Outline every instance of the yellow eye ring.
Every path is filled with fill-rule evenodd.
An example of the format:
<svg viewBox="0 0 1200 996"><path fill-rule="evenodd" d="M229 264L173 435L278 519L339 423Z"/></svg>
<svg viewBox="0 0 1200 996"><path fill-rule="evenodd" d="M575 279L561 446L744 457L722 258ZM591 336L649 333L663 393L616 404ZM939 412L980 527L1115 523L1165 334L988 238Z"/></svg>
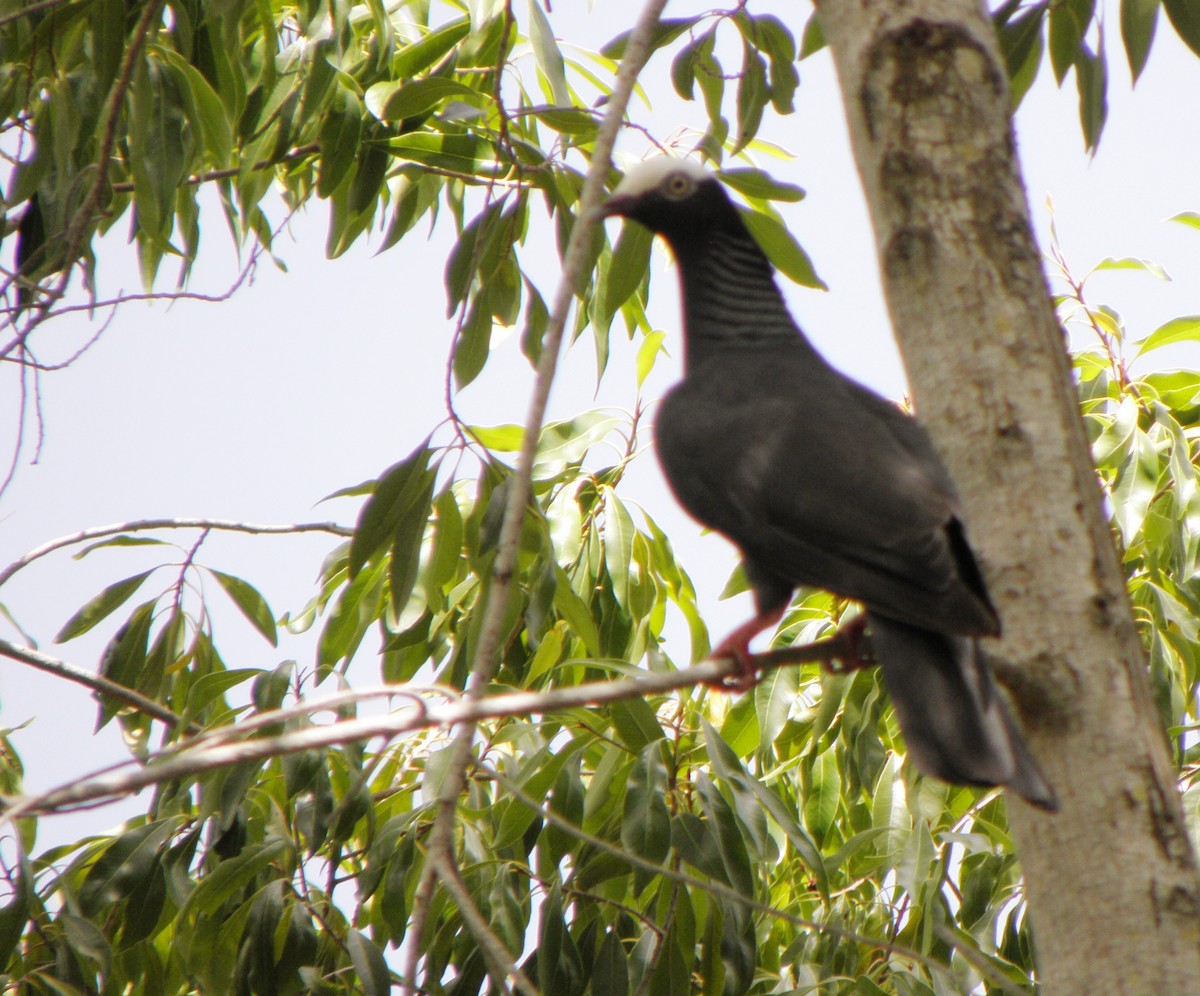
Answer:
<svg viewBox="0 0 1200 996"><path fill-rule="evenodd" d="M665 195L673 199L680 199L690 194L694 188L694 184L691 178L681 173L673 173L666 181L663 187Z"/></svg>

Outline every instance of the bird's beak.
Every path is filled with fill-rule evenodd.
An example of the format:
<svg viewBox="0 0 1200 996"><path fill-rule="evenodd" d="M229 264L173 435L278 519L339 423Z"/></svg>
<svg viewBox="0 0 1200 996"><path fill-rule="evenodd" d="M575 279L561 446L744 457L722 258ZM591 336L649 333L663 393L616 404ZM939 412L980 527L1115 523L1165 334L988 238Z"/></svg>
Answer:
<svg viewBox="0 0 1200 996"><path fill-rule="evenodd" d="M622 216L626 214L628 209L633 199L626 195L618 194L610 197L600 205L597 212L600 219L605 219L615 216Z"/></svg>

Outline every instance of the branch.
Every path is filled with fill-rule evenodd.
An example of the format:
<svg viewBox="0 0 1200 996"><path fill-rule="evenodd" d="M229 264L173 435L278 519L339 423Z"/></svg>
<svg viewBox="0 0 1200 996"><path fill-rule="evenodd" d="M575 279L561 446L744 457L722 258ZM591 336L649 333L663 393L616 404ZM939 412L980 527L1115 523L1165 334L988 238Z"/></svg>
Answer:
<svg viewBox="0 0 1200 996"><path fill-rule="evenodd" d="M484 597L482 621L466 691L468 698L476 701L485 695L494 670L500 635L531 486L532 469L569 310L587 265L590 237L609 171L613 147L638 75L647 57L649 43L667 0L648 0L630 37L592 151L591 161L565 254L562 275L551 310L525 424L523 442L509 486L493 569L493 582ZM468 721L456 732L446 776L439 795L437 813L429 839L430 854L442 853L446 862L453 861L453 833L458 800L464 789L475 733L474 721ZM427 864L417 890L412 919L417 926L401 975L414 986L421 936L441 857L437 856ZM401 987L402 996L412 992L408 984Z"/></svg>
<svg viewBox="0 0 1200 996"><path fill-rule="evenodd" d="M0 17L0 28L19 19L72 2L72 0L40 0L40 2L30 3L20 10Z"/></svg>
<svg viewBox="0 0 1200 996"><path fill-rule="evenodd" d="M261 160L253 164L251 170L258 171L276 166L280 163L293 161L319 152L320 148L319 143L315 142L298 146L275 158ZM234 167L219 169L188 177L184 182L189 185L197 185L207 182L235 177L243 171L244 167ZM114 193L130 193L135 191L135 184L131 182L113 183L111 188Z"/></svg>
<svg viewBox="0 0 1200 996"><path fill-rule="evenodd" d="M19 647L0 638L0 655L27 664L45 672L64 678L89 688L98 694L119 700L137 710L172 726L184 725L183 719L178 714L130 689L111 680L31 649ZM185 728L199 730L198 726L186 724Z"/></svg>
<svg viewBox="0 0 1200 996"><path fill-rule="evenodd" d="M32 333L46 318L52 303L62 297L78 258L85 234L97 215L107 183L121 105L131 84L136 62L156 19L161 17L164 0L152 0L146 4L133 31L130 42L124 53L111 89L106 100L100 126L102 141L96 160L96 174L90 190L65 234L64 270L54 287L49 289L46 304L9 343L0 348L0 360L23 345Z"/></svg>
<svg viewBox="0 0 1200 996"><path fill-rule="evenodd" d="M490 974L502 993L508 993L507 979L511 976L517 988L529 996L540 996L539 992L513 960L501 938L497 936L486 919L476 906L451 856L439 851L430 851L428 860L436 866L437 878L452 898L459 913L467 924L481 949Z"/></svg>
<svg viewBox="0 0 1200 996"><path fill-rule="evenodd" d="M807 919L760 902L718 881L705 880L644 858L591 833L556 812L542 801L532 797L498 770L488 767L486 774L505 788L511 795L537 813L539 818L597 849L614 856L627 864L674 881L691 889L706 892L748 909L818 933L831 933L855 943L890 952L951 976L951 969L946 963L908 947L880 938L871 937L833 923L823 923Z"/></svg>
<svg viewBox="0 0 1200 996"><path fill-rule="evenodd" d="M263 524L243 523L229 520L178 518L162 518L139 520L89 528L73 534L52 540L34 549L0 571L0 586L4 585L16 573L33 562L59 549L90 540L123 533L163 529L198 529L241 532L252 534L287 534L309 532L322 532L344 537L353 537L353 529L335 523Z"/></svg>
<svg viewBox="0 0 1200 996"><path fill-rule="evenodd" d="M14 800L3 816L9 820L36 813L48 814L68 806L124 796L152 785L235 764L383 737L388 740L423 729L473 728L480 720L551 713L662 694L702 684L715 686L738 672L735 661L711 658L683 670L668 672L641 672L635 677L589 683L542 692L515 692L484 697L467 697L441 705L432 704L423 696L448 694L446 688L418 689L405 686L349 692L266 713L168 747L145 761L129 762L121 767L137 764L135 769L85 777L43 794ZM231 738L292 718L299 713L310 715L335 710L359 699L384 695L403 696L409 705L386 715L340 720L325 725L305 727L268 737L230 742ZM768 669L803 662L830 660L844 654L847 645L840 634L808 645L781 649L751 657Z"/></svg>

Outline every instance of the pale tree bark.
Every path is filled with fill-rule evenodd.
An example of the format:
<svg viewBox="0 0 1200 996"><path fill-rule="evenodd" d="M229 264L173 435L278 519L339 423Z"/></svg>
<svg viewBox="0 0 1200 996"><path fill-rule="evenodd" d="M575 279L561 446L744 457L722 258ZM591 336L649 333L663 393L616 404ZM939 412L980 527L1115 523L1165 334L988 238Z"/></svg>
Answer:
<svg viewBox="0 0 1200 996"><path fill-rule="evenodd" d="M1161 994L1200 992L1200 886L1164 735L1151 704L1145 661L1104 516L1060 329L1053 314L1015 157L1007 83L989 20L976 0L818 0L819 14L837 66L856 158L873 219L885 291L919 413L960 487L970 535L1003 621L1004 638L988 646L1013 694L1034 751L1059 794L1062 812L1042 815L1009 795L1012 828L1024 872L1039 969L1046 993Z"/></svg>

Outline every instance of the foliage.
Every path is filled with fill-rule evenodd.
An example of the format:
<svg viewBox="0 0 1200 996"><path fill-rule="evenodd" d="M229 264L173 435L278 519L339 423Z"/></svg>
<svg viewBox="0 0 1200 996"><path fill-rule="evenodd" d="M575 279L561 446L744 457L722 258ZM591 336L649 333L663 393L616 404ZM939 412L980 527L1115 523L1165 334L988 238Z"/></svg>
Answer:
<svg viewBox="0 0 1200 996"><path fill-rule="evenodd" d="M1093 0L1039 0L1030 4L1021 0L1006 0L995 8L992 14L1008 71L1015 105L1019 104L1038 74L1047 54L1056 82L1060 87L1073 69L1079 100L1080 121L1087 149L1096 150L1108 115L1107 94L1109 71L1102 5ZM1188 0L1120 0L1120 35L1131 76L1135 84L1145 69L1157 31L1160 8L1165 8L1167 19L1187 46L1200 55L1200 3Z"/></svg>
<svg viewBox="0 0 1200 996"><path fill-rule="evenodd" d="M470 900L539 990L559 993L940 992L1031 988L1032 954L1002 797L915 777L876 672L830 675L813 665L781 670L737 701L706 690L491 719L481 725L468 789L455 815L455 857ZM276 188L291 211L315 198L330 201L329 255L376 231L387 249L426 221L455 229L445 288L456 328L450 376L458 389L484 373L494 326L520 326L526 355L539 357L549 294L525 263L529 233L552 228L560 250L576 220L582 173L597 128L592 97L606 95L624 37L593 53L560 46L536 2L518 16L509 3L185 2L132 4L95 0L21 12L0 4L3 110L19 161L4 188L18 238L6 312L16 354L31 355L37 324L55 313L75 266L94 281L93 238L128 214L148 286L171 256L185 282L200 245L198 188L213 185L236 244L273 242L266 198ZM386 742L322 747L161 781L142 816L115 831L38 853L36 817L21 818L0 919L0 956L12 987L55 992L387 992L403 967L396 949L416 945L425 992L478 993L488 978L478 937L447 890L418 895L436 803L450 758L445 729ZM102 696L98 723L117 722L139 762L182 748L201 730L257 740L314 727L324 692L366 685L372 650L384 681L453 698L467 683L522 428L465 425L453 417L403 460L338 497L361 503L353 538L328 553L311 604L280 616L252 583L201 562L201 539L184 548L127 531L77 551L118 558L150 543L165 552L160 566L113 582L65 622L59 641L110 626L100 673L175 712L174 725ZM689 576L656 522L621 496L622 477L638 450L641 411L590 411L542 428L492 689L548 692L642 668L665 670L705 657L710 645ZM1069 298L1101 339L1077 358L1087 412L1168 723L1180 732L1195 716L1196 425L1200 380L1185 371L1129 376L1126 333L1112 311L1086 306L1080 281ZM676 94L703 106L707 125L696 146L718 163L753 149L764 113L791 111L797 46L788 24L744 7L665 21L655 39ZM602 372L614 319L640 339L639 384L663 342L647 321L649 237L632 225L614 243L597 230L574 335L591 332ZM1085 43L1092 5L1006 4L995 14L1015 78L1026 78L1047 21L1055 72L1100 73ZM819 279L772 206L803 194L750 165L727 167L723 178L748 201L756 235L785 274L812 285ZM315 633L315 661L264 669L225 659L213 621L212 601L229 599L268 645L282 627ZM821 593L803 593L784 620L777 642L806 642L832 630L846 607ZM1156 4L1132 4L1126 46L1145 62ZM1189 318L1146 337L1140 351L1197 333ZM20 791L21 763L5 741L3 790ZM1172 21L1189 40L1188 3L1167 3ZM821 44L814 24L799 46L807 54Z"/></svg>

